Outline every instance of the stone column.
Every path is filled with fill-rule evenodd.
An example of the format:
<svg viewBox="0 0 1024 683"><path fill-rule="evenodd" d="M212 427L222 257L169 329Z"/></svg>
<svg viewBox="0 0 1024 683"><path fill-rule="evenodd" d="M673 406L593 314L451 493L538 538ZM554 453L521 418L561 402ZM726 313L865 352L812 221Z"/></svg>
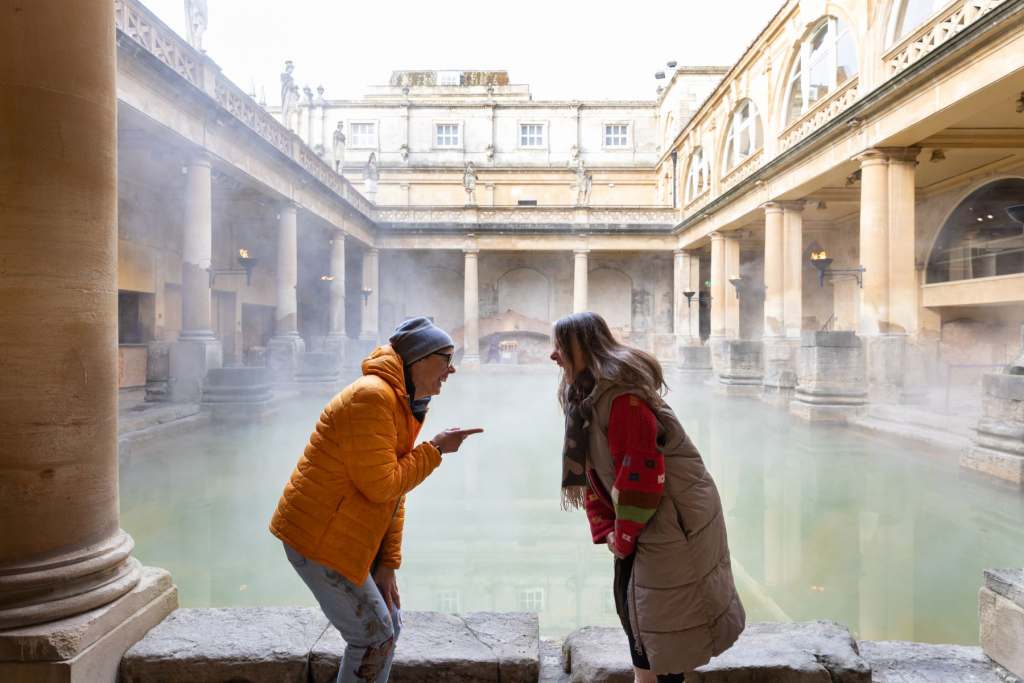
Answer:
<svg viewBox="0 0 1024 683"><path fill-rule="evenodd" d="M802 331L803 312L802 308L803 286L803 218L804 202L787 202L783 205L784 216L783 262L784 266L784 293L783 297L785 336L795 344L799 343Z"/></svg>
<svg viewBox="0 0 1024 683"><path fill-rule="evenodd" d="M361 339L376 344L379 340L379 303L380 299L379 256L379 249L370 247L364 252L363 263L362 281L364 305L363 304Z"/></svg>
<svg viewBox="0 0 1024 683"><path fill-rule="evenodd" d="M872 336L888 332L889 308L888 161L886 155L878 150L871 150L858 157L861 164L860 250L860 263L864 266L863 287L860 291L861 303L858 328L861 335Z"/></svg>
<svg viewBox="0 0 1024 683"><path fill-rule="evenodd" d="M133 540L119 528L117 429L117 301L116 58L113 3L99 2L76 4L73 21L68 21L66 4L57 0L37 0L8 15L0 49L0 87L18 97L18 106L0 107L0 128L8 133L0 163L0 184L4 189L4 221L0 236L0 260L6 264L0 283L0 357L4 358L0 394L0 622L0 681L114 681L122 653L178 604L167 572L143 568L132 557ZM54 35L75 49L53 50Z"/></svg>
<svg viewBox="0 0 1024 683"><path fill-rule="evenodd" d="M297 321L297 288L298 268L297 245L297 206L290 201L280 207L278 216L277 287L277 306L275 312L275 333L268 345L268 360L274 380L287 382L293 378L297 360L297 355L305 351L305 344L298 332Z"/></svg>
<svg viewBox="0 0 1024 683"><path fill-rule="evenodd" d="M727 337L726 320L726 287L728 287L726 272L725 237L722 233L716 232L711 234L711 280L710 293L711 297L710 306L710 335L712 339L721 339Z"/></svg>
<svg viewBox="0 0 1024 683"><path fill-rule="evenodd" d="M331 243L330 266L330 276L334 278L330 281L329 300L329 328L327 337L325 341L325 350L336 354L341 357L345 357L347 336L346 329L346 283L345 260L345 233L340 229L335 231Z"/></svg>
<svg viewBox="0 0 1024 683"><path fill-rule="evenodd" d="M725 337L732 339L740 339L740 303L736 288L732 285L731 280L739 278L741 274L740 264L741 256L739 240L733 237L726 236L724 242L724 281L721 286L724 291L725 313Z"/></svg>
<svg viewBox="0 0 1024 683"><path fill-rule="evenodd" d="M680 249L673 252L674 260L674 325L673 330L680 344L699 344L699 257ZM694 292L693 296L689 302L684 295L686 291Z"/></svg>
<svg viewBox="0 0 1024 683"><path fill-rule="evenodd" d="M172 346L170 354L171 395L173 400L193 402L201 398L203 383L208 371L223 366L223 354L221 343L212 331L210 272L212 265L212 192L210 158L201 151L193 156L186 165L181 285L182 307L182 329L177 343Z"/></svg>
<svg viewBox="0 0 1024 683"><path fill-rule="evenodd" d="M588 274L589 262L588 264L589 253L589 249L576 249L574 252L574 276L573 299L573 313L585 312L588 308Z"/></svg>
<svg viewBox="0 0 1024 683"><path fill-rule="evenodd" d="M784 210L779 203L769 203L764 206L765 216L765 243L764 270L765 298L764 313L765 317L764 328L766 338L785 336L785 324L784 301L785 290L784 243Z"/></svg>
<svg viewBox="0 0 1024 683"><path fill-rule="evenodd" d="M480 365L479 338L479 291L478 268L479 253L478 249L473 248L464 250L464 350L461 369L477 369Z"/></svg>

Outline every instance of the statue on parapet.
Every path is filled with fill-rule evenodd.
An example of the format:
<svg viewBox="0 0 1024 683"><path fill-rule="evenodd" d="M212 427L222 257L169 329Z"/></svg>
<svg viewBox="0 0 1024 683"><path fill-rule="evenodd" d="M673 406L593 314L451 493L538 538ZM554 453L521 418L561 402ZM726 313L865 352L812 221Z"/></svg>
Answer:
<svg viewBox="0 0 1024 683"><path fill-rule="evenodd" d="M576 204L579 206L585 206L589 204L592 187L593 178L591 173L586 170L583 160L579 159L577 163L576 174L576 187L577 193Z"/></svg>
<svg viewBox="0 0 1024 683"><path fill-rule="evenodd" d="M467 194L467 205L476 205L475 189L477 181L477 176L475 168L472 162L468 162L465 168L463 176L463 182L464 188Z"/></svg>
<svg viewBox="0 0 1024 683"><path fill-rule="evenodd" d="M280 74L281 88L280 92L281 100L281 119L286 128L292 129L291 120L291 116L299 100L299 90L292 75L295 66L291 60L286 60L284 71Z"/></svg>
<svg viewBox="0 0 1024 683"><path fill-rule="evenodd" d="M346 140L343 121L339 121L333 134L332 147L334 162L336 172L341 173L343 169Z"/></svg>
<svg viewBox="0 0 1024 683"><path fill-rule="evenodd" d="M190 45L201 52L205 52L202 46L202 39L208 24L208 19L207 0L184 0L187 25L187 37Z"/></svg>
<svg viewBox="0 0 1024 683"><path fill-rule="evenodd" d="M371 152L364 169L364 185L367 194L372 201L377 192L379 179L379 171L375 153Z"/></svg>

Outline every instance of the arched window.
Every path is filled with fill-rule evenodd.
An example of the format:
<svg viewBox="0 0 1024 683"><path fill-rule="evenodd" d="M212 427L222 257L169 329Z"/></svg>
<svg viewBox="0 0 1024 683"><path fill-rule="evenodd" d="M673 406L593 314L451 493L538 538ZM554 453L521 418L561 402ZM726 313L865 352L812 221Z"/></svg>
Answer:
<svg viewBox="0 0 1024 683"><path fill-rule="evenodd" d="M824 17L801 44L787 83L786 108L786 124L791 123L812 108L817 103L852 77L858 73L856 47L853 35L846 24L834 17Z"/></svg>
<svg viewBox="0 0 1024 683"><path fill-rule="evenodd" d="M887 46L892 46L903 39L920 26L929 18L944 7L950 4L950 0L895 0L892 11L890 15L886 42Z"/></svg>
<svg viewBox="0 0 1024 683"><path fill-rule="evenodd" d="M985 185L968 196L952 213L942 228L930 254L927 269L927 283L936 283L1020 273L1024 273L1024 225L1008 215L1007 207L1024 204L1024 179L1002 179Z"/></svg>
<svg viewBox="0 0 1024 683"><path fill-rule="evenodd" d="M690 160L686 183L685 201L688 203L702 194L709 188L710 167L704 156L702 148L698 147L691 155Z"/></svg>
<svg viewBox="0 0 1024 683"><path fill-rule="evenodd" d="M723 165L725 171L731 170L762 147L763 143L761 122L755 105L750 99L744 99L733 113L731 122L727 135Z"/></svg>

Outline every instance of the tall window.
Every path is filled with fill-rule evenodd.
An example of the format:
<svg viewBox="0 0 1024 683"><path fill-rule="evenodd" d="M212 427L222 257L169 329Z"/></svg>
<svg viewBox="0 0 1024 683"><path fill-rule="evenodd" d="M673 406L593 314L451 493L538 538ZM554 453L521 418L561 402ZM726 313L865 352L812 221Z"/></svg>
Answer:
<svg viewBox="0 0 1024 683"><path fill-rule="evenodd" d="M733 114L726 142L724 162L725 170L730 170L738 165L761 148L763 144L761 123L755 105L750 99L742 101Z"/></svg>
<svg viewBox="0 0 1024 683"><path fill-rule="evenodd" d="M458 147L460 143L459 125L454 123L435 124L435 147Z"/></svg>
<svg viewBox="0 0 1024 683"><path fill-rule="evenodd" d="M542 147L545 145L544 136L544 124L538 123L522 123L520 127L519 143L521 147Z"/></svg>
<svg viewBox="0 0 1024 683"><path fill-rule="evenodd" d="M887 33L887 45L891 46L900 41L911 33L937 12L946 6L950 4L950 0L898 0L894 3Z"/></svg>
<svg viewBox="0 0 1024 683"><path fill-rule="evenodd" d="M358 148L377 148L376 124L371 122L354 122L350 124L350 132L351 146Z"/></svg>
<svg viewBox="0 0 1024 683"><path fill-rule="evenodd" d="M523 612L529 612L538 613L543 611L545 603L544 598L544 588L535 588L533 589L526 589L518 591L517 600L517 610Z"/></svg>
<svg viewBox="0 0 1024 683"><path fill-rule="evenodd" d="M858 70L856 48L853 36L847 25L834 17L826 17L812 30L809 36L799 47L799 52L788 80L786 114L787 124L800 117L820 101L856 74Z"/></svg>
<svg viewBox="0 0 1024 683"><path fill-rule="evenodd" d="M604 129L604 147L617 147L619 148L627 147L628 143L628 124L623 124L617 123L615 124L605 124Z"/></svg>
<svg viewBox="0 0 1024 683"><path fill-rule="evenodd" d="M704 156L703 149L699 147L691 154L686 183L685 202L688 203L704 193L709 187L709 180L710 170L709 165Z"/></svg>

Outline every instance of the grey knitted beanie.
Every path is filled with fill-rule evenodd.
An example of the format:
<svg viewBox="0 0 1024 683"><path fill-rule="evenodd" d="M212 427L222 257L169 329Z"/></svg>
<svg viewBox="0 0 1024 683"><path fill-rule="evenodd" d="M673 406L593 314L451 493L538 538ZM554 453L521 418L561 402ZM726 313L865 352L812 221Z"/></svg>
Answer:
<svg viewBox="0 0 1024 683"><path fill-rule="evenodd" d="M405 365L410 365L442 349L455 346L452 337L426 317L415 317L402 322L396 329L389 341L393 349L400 355Z"/></svg>

